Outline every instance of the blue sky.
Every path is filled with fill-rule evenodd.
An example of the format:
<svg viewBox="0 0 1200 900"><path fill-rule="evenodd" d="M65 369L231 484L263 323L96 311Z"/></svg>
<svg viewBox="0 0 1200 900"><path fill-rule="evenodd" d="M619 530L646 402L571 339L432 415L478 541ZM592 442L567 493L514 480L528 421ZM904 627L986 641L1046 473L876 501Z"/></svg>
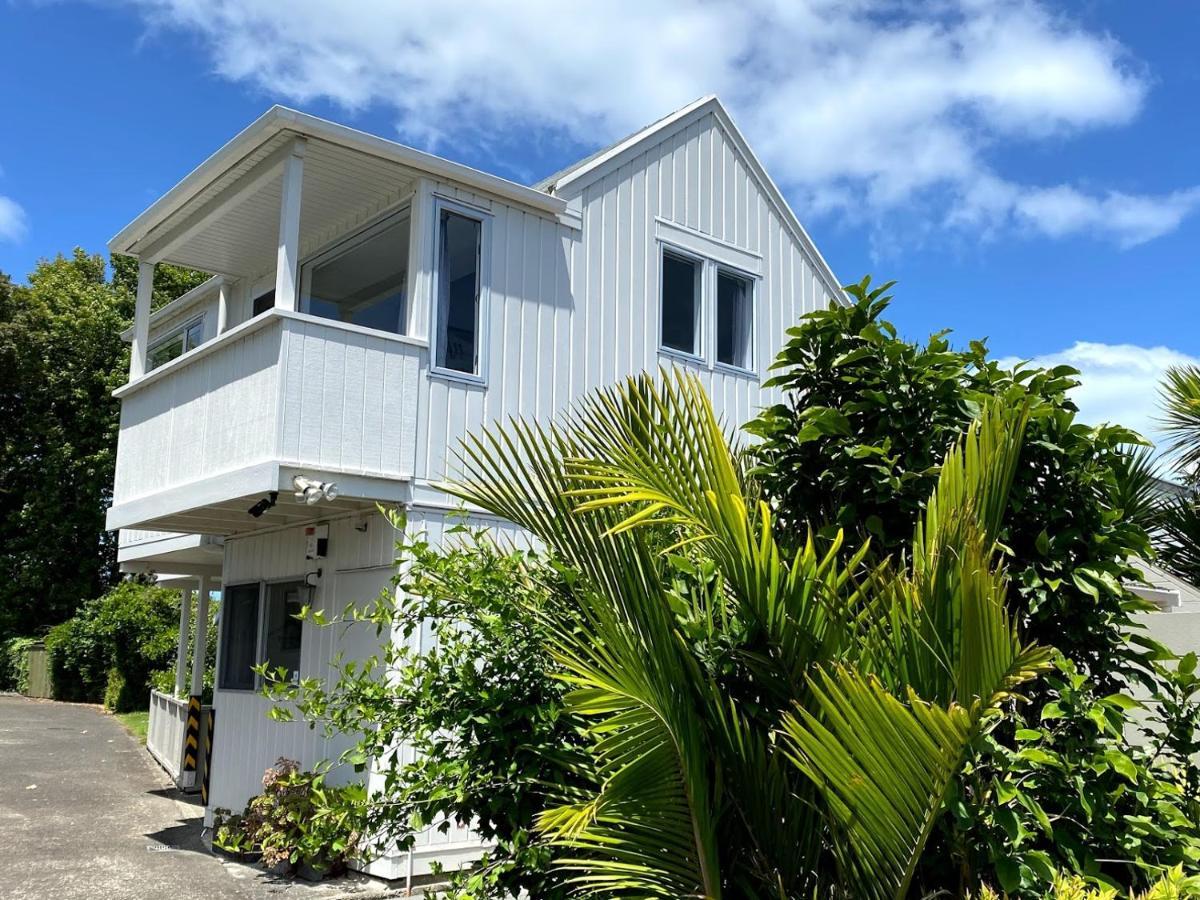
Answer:
<svg viewBox="0 0 1200 900"><path fill-rule="evenodd" d="M38 259L80 245L97 252L119 228L272 102L286 103L527 183L707 92L719 93L841 279L867 274L900 280L893 316L908 337L952 327L960 340L985 336L999 355L1077 363L1086 373L1079 400L1091 418L1116 418L1150 431L1154 383L1164 364L1200 357L1196 282L1200 272L1200 62L1200 4L1184 0L1143 4L1106 0L1055 6L1024 0L713 2L697 5L659 0L614 0L599 9L565 15L560 3L444 0L436 4L359 0L331 5L312 0L115 0L93 4L12 0L0 6L0 116L0 269L22 280Z"/></svg>

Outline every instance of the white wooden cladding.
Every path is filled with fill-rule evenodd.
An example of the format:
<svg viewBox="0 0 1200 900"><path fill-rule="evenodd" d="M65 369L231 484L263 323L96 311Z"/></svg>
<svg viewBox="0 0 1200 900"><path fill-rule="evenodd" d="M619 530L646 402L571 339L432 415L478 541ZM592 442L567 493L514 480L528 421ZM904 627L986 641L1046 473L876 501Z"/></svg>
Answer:
<svg viewBox="0 0 1200 900"><path fill-rule="evenodd" d="M307 769L325 760L332 761L353 742L348 735L330 739L302 722L280 723L266 717L271 704L255 692L216 690L214 700L217 716L209 808L240 809L248 799L261 791L261 774L281 756L297 760ZM398 536L383 515L343 517L330 522L329 556L320 562L323 573L311 597L312 606L330 615L341 613L348 603L369 604L388 586L395 571L395 543ZM302 526L227 540L223 576L227 585L258 581L299 580L318 564L306 559ZM332 678L335 655L361 659L374 652L375 637L369 626L316 627L305 622L302 634L300 677ZM417 838L416 851L432 852L443 847L480 846L469 828L453 825L445 833L432 826ZM446 541L447 516L442 512L411 511L406 527L409 536L423 536L436 546ZM519 545L523 538L518 528L481 517L470 524L488 527ZM432 646L432 628L427 626L412 637L412 647L419 651ZM357 777L347 766L333 772L334 784ZM412 761L412 751L402 747L401 760Z"/></svg>
<svg viewBox="0 0 1200 900"><path fill-rule="evenodd" d="M422 380L428 412L419 423L416 475L435 481L455 472L454 453L464 436L492 422L518 415L544 420L584 394L638 372L655 371L662 365L681 365L699 374L720 414L731 427L743 424L779 395L759 387L792 325L804 314L827 305L831 299L818 274L816 263L793 237L716 118L709 113L568 198L582 215L582 230L492 199L488 208L494 218L486 328L487 388L430 377ZM703 330L705 360L692 361L659 350L659 264L664 241L694 250L710 245L712 260L734 265L755 277L752 372L743 372L715 365L713 299L707 298ZM439 183L434 190L467 203L481 199ZM414 293L418 304L424 300L420 282Z"/></svg>
<svg viewBox="0 0 1200 900"><path fill-rule="evenodd" d="M171 364L171 371L124 396L113 503L126 502L269 460L367 474L407 478L413 470L418 371L423 367L424 348L414 343L348 329L307 316L270 314L267 323Z"/></svg>
<svg viewBox="0 0 1200 900"><path fill-rule="evenodd" d="M266 717L271 704L256 692L217 690L213 698L217 713L209 810L221 807L240 810L249 798L261 792L262 773L281 756L297 760L307 769L324 760L334 761L351 742L351 737L325 738L320 728L310 730L304 722L281 723ZM329 557L319 563L323 574L310 599L313 608L331 615L340 614L348 602L369 603L388 584L393 573L395 533L383 515L375 514L364 517L344 517L330 522ZM228 540L226 547L223 577L225 585L274 580L300 580L317 565L306 560L302 526ZM303 624L300 677L329 678L336 655L341 651L346 658L366 656L362 624L349 630L341 626L319 627ZM339 783L356 776L348 767L334 772L331 781ZM364 590L367 581L374 582L371 590Z"/></svg>

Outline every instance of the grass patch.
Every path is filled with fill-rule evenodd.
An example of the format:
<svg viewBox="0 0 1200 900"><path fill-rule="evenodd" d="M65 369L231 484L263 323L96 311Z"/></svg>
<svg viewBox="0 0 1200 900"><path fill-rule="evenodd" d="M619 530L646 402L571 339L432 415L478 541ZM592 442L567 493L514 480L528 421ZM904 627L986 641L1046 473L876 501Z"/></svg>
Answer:
<svg viewBox="0 0 1200 900"><path fill-rule="evenodd" d="M148 728L149 710L114 714L115 718L142 744L146 743Z"/></svg>

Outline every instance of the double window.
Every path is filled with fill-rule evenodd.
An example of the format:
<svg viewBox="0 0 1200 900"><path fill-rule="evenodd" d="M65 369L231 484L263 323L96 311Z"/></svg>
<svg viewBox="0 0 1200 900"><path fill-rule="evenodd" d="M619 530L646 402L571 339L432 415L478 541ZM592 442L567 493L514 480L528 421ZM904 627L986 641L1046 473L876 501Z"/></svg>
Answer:
<svg viewBox="0 0 1200 900"><path fill-rule="evenodd" d="M407 211L383 222L321 254L303 266L301 274L301 310L313 315L401 335L406 329L407 307L407 285L410 221Z"/></svg>
<svg viewBox="0 0 1200 900"><path fill-rule="evenodd" d="M221 652L219 686L223 690L254 690L258 683L253 667L266 663L270 670L284 669L288 678L297 679L300 670L303 623L298 617L305 604L308 590L302 581L253 583L228 586L224 591L221 604Z"/></svg>
<svg viewBox="0 0 1200 900"><path fill-rule="evenodd" d="M704 323L710 320L713 333L712 357L718 364L744 370L752 370L753 310L754 284L751 278L722 264L663 247L661 259L660 343L663 349L702 359L706 357ZM711 316L706 312L706 282L712 280L714 300Z"/></svg>
<svg viewBox="0 0 1200 900"><path fill-rule="evenodd" d="M147 371L157 368L199 346L203 341L203 318L198 318L170 332L157 340L149 347L147 355Z"/></svg>

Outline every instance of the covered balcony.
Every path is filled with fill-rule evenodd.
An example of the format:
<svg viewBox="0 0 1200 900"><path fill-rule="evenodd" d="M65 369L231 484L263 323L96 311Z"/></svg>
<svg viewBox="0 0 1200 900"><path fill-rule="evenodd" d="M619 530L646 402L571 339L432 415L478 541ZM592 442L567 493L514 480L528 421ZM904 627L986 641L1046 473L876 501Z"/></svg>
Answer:
<svg viewBox="0 0 1200 900"><path fill-rule="evenodd" d="M425 345L402 336L379 334L357 326L274 308L226 331L210 341L118 389L122 410L113 502L107 527L222 535L311 520L307 497L297 498L298 478L337 485L320 496L322 514L370 508L376 503L403 501L413 469L419 374L425 364Z"/></svg>

